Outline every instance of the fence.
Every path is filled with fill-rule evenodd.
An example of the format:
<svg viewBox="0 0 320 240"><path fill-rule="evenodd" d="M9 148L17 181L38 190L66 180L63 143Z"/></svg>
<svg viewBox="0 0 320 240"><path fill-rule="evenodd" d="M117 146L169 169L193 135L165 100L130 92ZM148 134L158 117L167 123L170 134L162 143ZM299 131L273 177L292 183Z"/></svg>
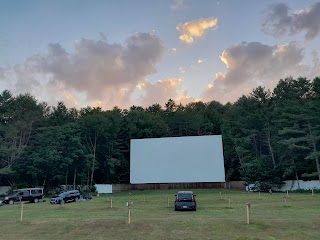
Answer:
<svg viewBox="0 0 320 240"><path fill-rule="evenodd" d="M188 189L209 188L224 188L226 183L220 182L217 183L163 183L143 184L112 184L112 192L118 192L134 190L159 190L178 189Z"/></svg>
<svg viewBox="0 0 320 240"><path fill-rule="evenodd" d="M312 190L312 189L316 190L320 190L320 181L318 180L302 181L304 180L286 180L288 181L284 181L284 185L280 188L272 188L272 190L277 191L283 192L287 191L302 190ZM246 186L246 190L248 191L248 189L255 189L255 184L251 184L248 186Z"/></svg>
<svg viewBox="0 0 320 240"><path fill-rule="evenodd" d="M245 191L246 189L245 181L230 181L225 183L225 188L232 189L241 190Z"/></svg>
<svg viewBox="0 0 320 240"><path fill-rule="evenodd" d="M298 181L294 180L292 181L285 181L285 183L280 189L276 189L274 190L285 191L290 191L302 189L302 190L306 190L319 189L320 191L320 182L319 180L315 180L305 181L300 180Z"/></svg>
<svg viewBox="0 0 320 240"><path fill-rule="evenodd" d="M153 184L95 184L97 193L112 193L135 190L156 190L179 189L200 189L219 188L234 189L239 190L246 191L246 185L244 181L229 181L231 182L207 183L173 183L159 184L161 183ZM287 191L291 191L301 189L303 190L320 189L320 181L316 180L308 181L298 180L300 181L292 180L294 181L289 180L284 182L286 183L279 189L274 188L274 190L283 192ZM9 186L0 186L0 195L4 195L7 194L11 187ZM255 185L249 185L252 187Z"/></svg>

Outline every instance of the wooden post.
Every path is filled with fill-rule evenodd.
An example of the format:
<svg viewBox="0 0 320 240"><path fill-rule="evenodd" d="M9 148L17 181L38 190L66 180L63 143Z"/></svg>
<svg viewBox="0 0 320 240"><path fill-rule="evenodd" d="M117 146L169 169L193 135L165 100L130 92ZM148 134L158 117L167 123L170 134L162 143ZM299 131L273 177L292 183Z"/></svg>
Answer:
<svg viewBox="0 0 320 240"><path fill-rule="evenodd" d="M231 197L230 196L228 197L229 203L229 210L231 207Z"/></svg>
<svg viewBox="0 0 320 240"><path fill-rule="evenodd" d="M130 225L131 221L131 207L129 203L128 210L128 222Z"/></svg>
<svg viewBox="0 0 320 240"><path fill-rule="evenodd" d="M222 200L222 193L220 191L220 200Z"/></svg>
<svg viewBox="0 0 320 240"><path fill-rule="evenodd" d="M24 208L23 210L24 203L22 202L20 202L21 206L21 211L20 222L24 221L23 220L23 212Z"/></svg>
<svg viewBox="0 0 320 240"><path fill-rule="evenodd" d="M259 190L259 199L261 199L261 195Z"/></svg>
<svg viewBox="0 0 320 240"><path fill-rule="evenodd" d="M112 209L112 203L113 199L114 198L110 197L110 206Z"/></svg>
<svg viewBox="0 0 320 240"><path fill-rule="evenodd" d="M145 195L143 193L144 203L145 201Z"/></svg>
<svg viewBox="0 0 320 240"><path fill-rule="evenodd" d="M247 224L250 224L250 209L251 205L250 202L246 204L247 216Z"/></svg>
<svg viewBox="0 0 320 240"><path fill-rule="evenodd" d="M286 197L289 198L288 189L286 192Z"/></svg>
<svg viewBox="0 0 320 240"><path fill-rule="evenodd" d="M167 206L169 209L169 196L167 196Z"/></svg>
<svg viewBox="0 0 320 240"><path fill-rule="evenodd" d="M312 189L312 197L314 197L314 189Z"/></svg>

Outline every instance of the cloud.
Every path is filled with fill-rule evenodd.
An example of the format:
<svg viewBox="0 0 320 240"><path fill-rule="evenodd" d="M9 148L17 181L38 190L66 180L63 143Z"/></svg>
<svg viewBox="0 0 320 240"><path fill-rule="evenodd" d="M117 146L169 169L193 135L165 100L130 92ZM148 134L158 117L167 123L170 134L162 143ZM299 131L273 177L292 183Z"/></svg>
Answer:
<svg viewBox="0 0 320 240"><path fill-rule="evenodd" d="M310 77L312 78L318 76L320 76L320 61L319 54L315 49L312 53L312 57L313 57L312 59L313 65L310 71Z"/></svg>
<svg viewBox="0 0 320 240"><path fill-rule="evenodd" d="M184 0L174 0L174 1L170 8L171 8L172 11L176 11L181 9L184 8Z"/></svg>
<svg viewBox="0 0 320 240"><path fill-rule="evenodd" d="M15 90L18 92L38 92L41 79L41 77L37 72L32 71L32 69L37 69L37 64L35 59L33 58L29 58L31 59L26 60L24 64L20 65L16 65L13 67L15 75L16 81L15 86Z"/></svg>
<svg viewBox="0 0 320 240"><path fill-rule="evenodd" d="M141 105L145 107L156 103L160 103L158 104L163 105L170 99L176 100L176 103L188 103L195 100L191 97L190 97L185 90L182 89L182 79L174 78L169 78L164 80L160 80L155 83L152 83L148 81L144 81L137 84L137 89L143 90L144 93L140 100Z"/></svg>
<svg viewBox="0 0 320 240"><path fill-rule="evenodd" d="M277 36L287 34L291 35L296 34L301 32L305 32L305 37L308 41L314 38L320 33L320 2L318 2L306 9L302 9L289 14L289 9L288 5L281 3L272 5L267 11L266 17L264 22L262 26L262 30L266 33L276 37Z"/></svg>
<svg viewBox="0 0 320 240"><path fill-rule="evenodd" d="M179 39L185 43L190 44L191 42L192 44L194 40L193 39L191 36L184 34L182 35L180 35Z"/></svg>
<svg viewBox="0 0 320 240"><path fill-rule="evenodd" d="M177 104L187 105L188 103L201 101L201 99L196 98L189 96L186 90L181 90L177 92L177 95L174 99L174 100L176 103Z"/></svg>
<svg viewBox="0 0 320 240"><path fill-rule="evenodd" d="M0 79L4 79L5 77L5 69L1 67L0 68Z"/></svg>
<svg viewBox="0 0 320 240"><path fill-rule="evenodd" d="M183 67L179 67L180 74L181 72L182 74L186 72L184 68Z"/></svg>
<svg viewBox="0 0 320 240"><path fill-rule="evenodd" d="M203 19L204 18L180 24L176 27L177 30L182 33L179 38L182 41L187 44L189 44L193 42L195 38L199 38L203 36L206 30L217 27L218 19L216 18L211 18Z"/></svg>
<svg viewBox="0 0 320 240"><path fill-rule="evenodd" d="M177 94L177 90L180 85L182 80L180 79L174 78L170 78L165 80L160 80L155 83L152 83L148 81L145 81L141 83L137 86L139 89L143 89L144 95L140 98L142 106L147 106L155 103L164 104L167 100L171 98L175 98Z"/></svg>
<svg viewBox="0 0 320 240"><path fill-rule="evenodd" d="M171 48L170 50L169 48L169 53L174 54L178 51L177 50L176 48Z"/></svg>
<svg viewBox="0 0 320 240"><path fill-rule="evenodd" d="M66 96L66 93L79 98L86 102L95 103L101 102L103 107L123 106L128 107L131 101L130 97L135 88L136 84L155 72L155 66L161 59L166 50L158 37L152 34L146 33L138 33L128 38L125 44L110 43L104 38L97 40L84 38L74 42L74 51L67 52L60 44L48 44L48 51L46 55L36 55L27 59L24 64L15 66L12 70L15 80L16 78L15 91L20 92L24 92L28 91L33 93L35 88L43 85L43 88L50 87L49 95L56 98Z"/></svg>
<svg viewBox="0 0 320 240"><path fill-rule="evenodd" d="M300 47L294 42L282 45L276 45L272 46L263 44L259 42L252 42L248 43L244 42L244 43L230 47L223 51L220 57L221 61L226 64L226 71L223 73L216 73L214 81L208 85L203 94L204 101L218 100L223 103L236 101L242 94L247 94L251 92L253 88L262 85L271 90L275 87L279 80L288 76L296 77L301 76L312 78L320 74L320 69L315 72L311 72L315 69L318 58L316 54L314 57L314 63L315 67L310 67L303 64L302 62L304 58L304 49Z"/></svg>
<svg viewBox="0 0 320 240"><path fill-rule="evenodd" d="M65 92L67 93L64 94L65 99L66 99L65 101L66 105L71 106L77 108L79 108L80 107L77 100L75 96L70 93Z"/></svg>

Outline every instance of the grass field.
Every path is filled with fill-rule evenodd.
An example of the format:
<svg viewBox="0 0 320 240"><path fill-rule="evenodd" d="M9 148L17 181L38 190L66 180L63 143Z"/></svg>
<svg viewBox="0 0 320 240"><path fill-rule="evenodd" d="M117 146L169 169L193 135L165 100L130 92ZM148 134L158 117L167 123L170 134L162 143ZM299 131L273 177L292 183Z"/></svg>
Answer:
<svg viewBox="0 0 320 240"><path fill-rule="evenodd" d="M37 203L24 203L23 222L20 222L20 204L0 206L0 240L10 240L53 239L57 240L88 239L92 240L97 239L236 239L240 240L253 239L320 239L320 193L312 197L310 193L290 193L286 204L284 200L285 193L261 193L261 200L258 193L249 193L222 189L208 190L193 190L197 197L198 208L196 212L175 212L173 208L174 204L174 196L178 190L157 191L133 191L130 199L128 192L99 196L90 201L86 201L61 205L51 205L48 201ZM251 224L246 223L246 202L251 202ZM125 204L129 201L134 203L131 213L131 224L128 224L128 209ZM110 199L111 195L113 207L110 207ZM167 195L169 199L169 208L167 204ZM231 204L229 209L229 195L231 200Z"/></svg>

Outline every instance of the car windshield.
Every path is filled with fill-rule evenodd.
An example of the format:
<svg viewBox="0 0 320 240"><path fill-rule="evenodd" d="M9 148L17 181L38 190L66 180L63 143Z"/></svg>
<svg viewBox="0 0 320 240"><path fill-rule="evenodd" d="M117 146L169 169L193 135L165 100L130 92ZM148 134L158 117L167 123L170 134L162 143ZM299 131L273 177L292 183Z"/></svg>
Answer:
<svg viewBox="0 0 320 240"><path fill-rule="evenodd" d="M64 197L68 195L70 193L65 192L63 193L62 193L58 196L60 197Z"/></svg>
<svg viewBox="0 0 320 240"><path fill-rule="evenodd" d="M179 193L178 196L178 200L188 201L192 200L192 194L188 193Z"/></svg>

